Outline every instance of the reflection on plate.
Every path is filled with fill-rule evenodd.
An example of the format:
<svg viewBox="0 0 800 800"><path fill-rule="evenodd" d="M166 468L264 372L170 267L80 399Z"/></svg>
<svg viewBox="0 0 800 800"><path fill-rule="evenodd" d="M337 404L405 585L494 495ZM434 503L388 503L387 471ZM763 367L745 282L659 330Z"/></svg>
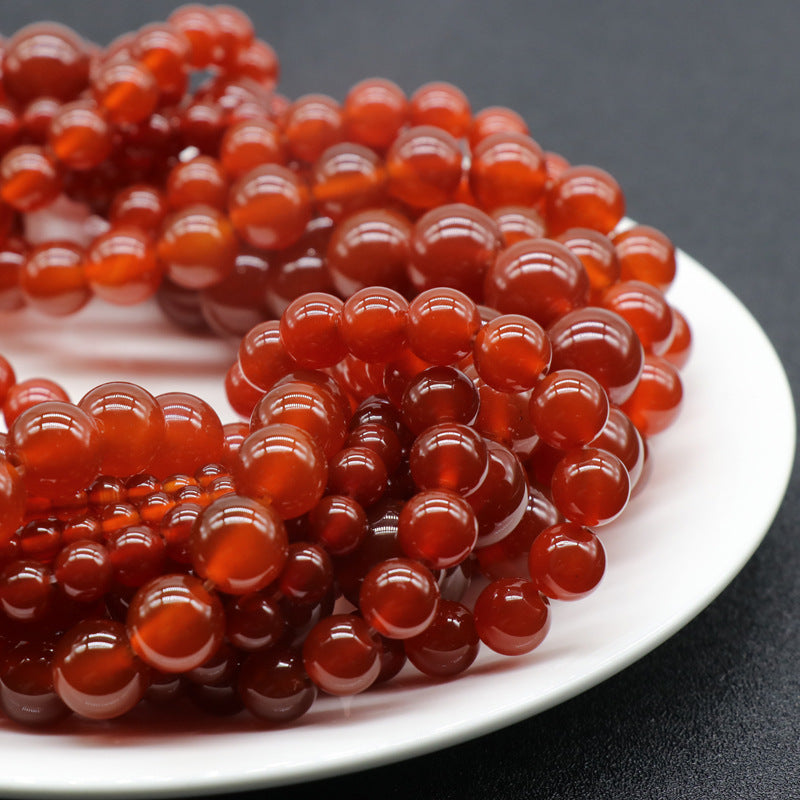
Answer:
<svg viewBox="0 0 800 800"><path fill-rule="evenodd" d="M260 729L251 720L175 720L154 730L145 713L135 712L128 721L97 724L73 722L53 733L35 733L0 724L0 793L4 796L160 796L249 789L308 780L407 758L466 740L544 710L600 682L656 647L705 607L739 571L766 533L785 491L795 448L795 416L788 382L773 349L754 320L729 291L692 259L681 253L678 278L669 299L686 314L693 327L696 348L683 374L686 399L682 415L672 429L651 441L655 469L646 490L633 501L621 520L601 533L609 561L606 576L596 592L578 603L553 605L553 625L547 640L529 656L511 660L484 652L469 673L452 682L433 684L409 669L395 682L343 703L334 697L320 700L297 726L277 732ZM233 347L215 340L201 342L174 334L154 309L111 309L98 305L67 321L0 318L0 348L24 378L43 374L60 380L75 400L95 384L116 378L138 381L154 392L189 390L216 404L226 422L230 418L219 378L233 358Z"/></svg>

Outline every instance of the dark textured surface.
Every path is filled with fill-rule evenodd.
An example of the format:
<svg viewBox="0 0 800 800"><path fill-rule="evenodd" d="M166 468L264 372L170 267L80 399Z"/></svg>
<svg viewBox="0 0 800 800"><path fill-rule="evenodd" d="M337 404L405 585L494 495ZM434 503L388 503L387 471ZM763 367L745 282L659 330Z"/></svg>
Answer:
<svg viewBox="0 0 800 800"><path fill-rule="evenodd" d="M800 191L800 86L797 75L800 10L796 2L737 3L729 2L463 2L242 2L263 37L274 45L283 63L282 89L289 97L320 90L341 98L354 81L376 74L392 78L410 91L429 79L445 79L460 85L476 108L500 103L520 110L543 147L558 150L574 162L594 163L611 171L625 188L630 216L659 227L718 276L748 305L776 346L795 389L800 385L797 326ZM350 797L599 799L604 798L800 798L800 486L795 468L786 500L762 546L732 584L707 610L658 650L602 685L546 713L479 740L400 764L309 785L235 796L287 800L343 794ZM49 16L70 24L100 42L167 13L177 2L118 3L108 2L0 2L0 30L7 35L24 23ZM742 380L758 380L758 364L742 364Z"/></svg>

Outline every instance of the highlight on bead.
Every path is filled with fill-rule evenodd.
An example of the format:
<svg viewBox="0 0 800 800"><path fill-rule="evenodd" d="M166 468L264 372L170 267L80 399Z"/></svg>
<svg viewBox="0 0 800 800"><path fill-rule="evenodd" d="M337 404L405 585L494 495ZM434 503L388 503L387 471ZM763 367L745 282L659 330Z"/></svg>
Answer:
<svg viewBox="0 0 800 800"><path fill-rule="evenodd" d="M462 89L436 79L408 90L385 78L368 76L338 99L312 90L290 99L279 93L280 61L244 13L231 6L189 4L103 48L54 22L27 26L3 42L0 129L0 315L27 309L63 320L93 304L154 304L181 330L232 341L230 366L221 378L230 407L217 409L179 384L161 395L120 377L70 396L57 377L22 374L0 353L0 671L0 713L23 726L53 727L70 716L110 721L141 705L168 714L187 701L207 714L246 713L265 727L288 725L313 709L319 695L350 697L413 669L433 680L454 679L484 653L522 658L546 639L554 605L590 597L606 573L605 535L632 502L647 502L646 479L652 470L651 437L667 435L683 405L681 371L692 353L692 329L668 293L676 275L675 249L664 231L626 221L624 191L609 173L546 149L517 111L499 105L474 110Z"/></svg>

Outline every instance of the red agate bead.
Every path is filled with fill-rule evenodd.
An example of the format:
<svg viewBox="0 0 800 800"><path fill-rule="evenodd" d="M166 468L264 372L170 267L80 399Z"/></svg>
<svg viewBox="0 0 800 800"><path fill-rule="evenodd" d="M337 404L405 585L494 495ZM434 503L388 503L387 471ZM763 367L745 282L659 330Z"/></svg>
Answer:
<svg viewBox="0 0 800 800"><path fill-rule="evenodd" d="M485 442L479 434L469 426L452 423L441 423L428 428L417 437L409 453L410 472L416 486L424 490L438 489L451 491L463 495L467 494L478 486L485 477L488 469L488 450Z"/></svg>
<svg viewBox="0 0 800 800"><path fill-rule="evenodd" d="M228 205L230 220L237 233L251 245L264 249L279 249L287 247L300 239L311 217L311 203L308 188L294 172L278 164L263 164L244 174L231 187Z"/></svg>
<svg viewBox="0 0 800 800"><path fill-rule="evenodd" d="M361 585L359 596L359 606L365 620L383 636L396 639L407 639L422 633L434 619L439 601L439 588L430 570L418 562L407 558L392 558L376 565L367 573Z"/></svg>
<svg viewBox="0 0 800 800"><path fill-rule="evenodd" d="M406 325L408 313L408 301L396 291L383 287L377 286L359 290L345 301L341 315L341 334L345 344L350 353L360 359L370 362L384 362L390 360L406 343Z"/></svg>
<svg viewBox="0 0 800 800"><path fill-rule="evenodd" d="M356 500L365 509L377 502L384 494L387 488L388 473L384 462L374 450L364 447L346 447L332 457L329 464L328 487L332 493L349 496Z"/></svg>
<svg viewBox="0 0 800 800"><path fill-rule="evenodd" d="M688 360L691 353L692 345L692 336L691 329L685 317L680 311L673 307L671 310L673 319L673 329L670 342L662 357L671 363L679 369L683 368Z"/></svg>
<svg viewBox="0 0 800 800"><path fill-rule="evenodd" d="M289 151L294 158L309 163L315 162L327 148L341 141L344 137L344 128L343 113L340 104L329 96L321 94L308 94L300 97L289 106L283 122L283 130Z"/></svg>
<svg viewBox="0 0 800 800"><path fill-rule="evenodd" d="M332 561L326 550L317 545L304 542L296 542L289 545L288 557L277 583L277 588L283 598L296 605L312 606L320 603L328 596L332 586L334 573Z"/></svg>
<svg viewBox="0 0 800 800"><path fill-rule="evenodd" d="M91 719L104 720L120 716L133 708L143 696L147 686L147 667L134 654L129 643L125 628L121 623L109 620L90 619L79 623L64 634L56 645L53 658L53 679L55 690L63 702L77 714Z"/></svg>
<svg viewBox="0 0 800 800"><path fill-rule="evenodd" d="M242 339L239 347L238 360L244 377L254 385L265 391L269 389L281 378L293 371L298 366L285 349L280 336L280 324L278 320L269 320L253 327Z"/></svg>
<svg viewBox="0 0 800 800"><path fill-rule="evenodd" d="M226 495L212 503L203 511L194 527L190 541L190 549L194 570L200 577L212 581L219 590L231 594L239 595L260 590L276 579L286 564L288 543L283 522L274 510L250 498L237 495Z"/></svg>
<svg viewBox="0 0 800 800"><path fill-rule="evenodd" d="M475 627L482 642L491 649L503 655L516 656L530 652L543 641L550 627L549 603L539 592L536 586L529 581L515 578L500 578L486 586L476 600L474 610Z"/></svg>
<svg viewBox="0 0 800 800"><path fill-rule="evenodd" d="M282 640L287 630L287 623L281 610L277 596L272 589L235 596L226 606L226 638L237 648L246 652L253 652L270 649Z"/></svg>
<svg viewBox="0 0 800 800"><path fill-rule="evenodd" d="M436 616L430 625L420 635L404 640L405 651L409 661L423 674L436 678L448 678L464 672L475 660L479 652L480 640L476 629L472 612L459 602L440 600Z"/></svg>
<svg viewBox="0 0 800 800"><path fill-rule="evenodd" d="M471 120L471 108L468 98L458 87L446 82L429 82L418 88L411 97L409 103L409 122L415 126L423 125L438 127L459 140L468 132Z"/></svg>
<svg viewBox="0 0 800 800"><path fill-rule="evenodd" d="M612 241L619 259L622 280L639 280L650 284L664 291L670 286L677 272L675 248L669 238L660 230L644 225L636 225L613 236Z"/></svg>
<svg viewBox="0 0 800 800"><path fill-rule="evenodd" d="M677 368L664 358L653 355L647 355L639 382L630 397L623 403L622 408L642 435L649 436L662 432L674 423L681 410L683 398L682 382Z"/></svg>
<svg viewBox="0 0 800 800"><path fill-rule="evenodd" d="M54 593L51 569L46 565L30 558L19 558L7 564L0 573L0 608L9 619L19 622L29 623L42 620L51 609Z"/></svg>
<svg viewBox="0 0 800 800"><path fill-rule="evenodd" d="M581 598L592 592L602 579L605 569L605 552L599 538L588 529L574 523L566 522L548 527L537 536L530 549L528 564L531 580L545 596L559 600L573 600Z"/></svg>
<svg viewBox="0 0 800 800"><path fill-rule="evenodd" d="M611 452L620 459L628 471L632 488L636 486L641 476L643 470L645 457L645 445L641 435L628 416L620 408L612 406L609 411L608 419L599 435L591 442L591 446Z"/></svg>
<svg viewBox="0 0 800 800"><path fill-rule="evenodd" d="M367 535L367 517L361 504L352 497L345 495L328 494L310 511L307 520L311 539L322 546L333 556L340 556L354 551L361 543Z"/></svg>
<svg viewBox="0 0 800 800"><path fill-rule="evenodd" d="M662 354L670 344L673 330L673 316L667 300L659 289L647 283L636 280L623 280L606 290L601 299L602 306L610 309L627 320L636 333L646 353Z"/></svg>
<svg viewBox="0 0 800 800"><path fill-rule="evenodd" d="M590 291L593 299L599 298L603 292L619 280L620 276L620 264L614 244L609 237L604 234L589 228L571 228L556 236L556 240L562 243L580 259L587 273L591 287Z"/></svg>
<svg viewBox="0 0 800 800"><path fill-rule="evenodd" d="M15 210L27 213L46 207L58 196L62 187L62 180L58 166L52 156L43 148L37 145L20 145L5 153L0 161L0 198Z"/></svg>
<svg viewBox="0 0 800 800"><path fill-rule="evenodd" d="M57 159L67 167L77 170L87 170L102 164L112 151L113 141L110 126L93 101L76 101L60 107L53 117L48 129L48 142Z"/></svg>
<svg viewBox="0 0 800 800"><path fill-rule="evenodd" d="M165 189L167 202L171 208L178 209L194 205L205 205L221 210L225 208L228 192L227 176L220 162L216 159L206 155L200 155L187 161L182 161L174 165L167 176Z"/></svg>
<svg viewBox="0 0 800 800"><path fill-rule="evenodd" d="M169 673L186 672L204 663L217 651L223 640L225 623L224 610L218 598L207 590L199 579L189 575L173 574L156 577L139 589L130 604L127 614L126 626L132 649L145 663L162 672Z"/></svg>
<svg viewBox="0 0 800 800"><path fill-rule="evenodd" d="M314 292L302 296L290 304L282 315L280 322L280 331L281 341L288 354L301 366L314 369L332 366L341 360L347 352L346 346L342 338L340 321L343 304L339 298L322 292Z"/></svg>
<svg viewBox="0 0 800 800"><path fill-rule="evenodd" d="M465 425L471 425L477 417L479 406L479 395L474 385L464 373L450 366L434 366L423 370L409 383L403 395L401 407L404 422L412 432L418 434L433 425L445 422L453 422Z"/></svg>
<svg viewBox="0 0 800 800"><path fill-rule="evenodd" d="M361 81L351 88L347 94L343 108L347 138L355 142L383 151L389 147L406 121L408 114L408 102L402 89L390 80L379 78L372 78Z"/></svg>
<svg viewBox="0 0 800 800"><path fill-rule="evenodd" d="M44 727L60 721L69 714L69 710L54 690L52 662L53 658L52 645L48 642L21 642L8 653L4 655L0 672L0 706L7 717L23 725Z"/></svg>
<svg viewBox="0 0 800 800"><path fill-rule="evenodd" d="M409 347L421 359L431 364L446 365L457 363L471 352L474 339L481 326L481 319L476 305L472 299L458 290L442 287L421 292L410 302L406 326Z"/></svg>
<svg viewBox="0 0 800 800"><path fill-rule="evenodd" d="M547 217L548 229L551 234L557 234L574 227L590 228L605 234L610 233L625 215L625 198L617 181L606 171L594 166L582 165L568 168L556 179L548 191L547 202Z"/></svg>
<svg viewBox="0 0 800 800"><path fill-rule="evenodd" d="M120 190L115 194L108 213L111 226L132 226L152 234L158 230L167 213L167 207L166 200L161 190L148 184L134 184Z"/></svg>
<svg viewBox="0 0 800 800"><path fill-rule="evenodd" d="M526 136L530 133L527 123L517 112L509 108L501 106L493 106L482 109L474 115L469 132L469 146L474 150L483 140L496 133L517 133Z"/></svg>
<svg viewBox="0 0 800 800"><path fill-rule="evenodd" d="M91 294L84 265L84 253L78 246L68 242L51 242L39 246L30 251L23 265L19 278L20 287L29 305L44 313L53 316L64 316L74 313L80 309L89 301Z"/></svg>
<svg viewBox="0 0 800 800"><path fill-rule="evenodd" d="M473 348L473 357L475 369L482 380L495 390L506 392L519 392L532 389L549 367L552 355L550 342L543 328L528 317L515 314L504 314L488 322L478 331Z"/></svg>
<svg viewBox="0 0 800 800"><path fill-rule="evenodd" d="M526 239L543 238L546 234L545 222L541 214L534 208L518 205L499 206L491 211L491 216L498 227L504 246L508 247Z"/></svg>
<svg viewBox="0 0 800 800"><path fill-rule="evenodd" d="M220 143L219 158L226 173L232 178L238 178L262 164L269 163L284 164L286 159L285 148L283 144L278 126L268 119L244 119L231 125L225 132Z"/></svg>
<svg viewBox="0 0 800 800"><path fill-rule="evenodd" d="M130 50L132 57L151 72L159 89L161 102L168 101L177 102L181 100L188 84L188 71L187 62L191 48L190 42L184 34L170 24L157 23L144 26L137 31L131 43Z"/></svg>
<svg viewBox="0 0 800 800"><path fill-rule="evenodd" d="M25 494L21 477L15 467L4 458L0 458L0 547L11 540L18 528L22 525L25 508Z"/></svg>
<svg viewBox="0 0 800 800"><path fill-rule="evenodd" d="M593 527L607 524L617 518L626 507L630 494L630 478L624 465L618 457L607 451L592 447L570 450L556 465L551 480L551 490L553 503L567 520L584 526Z"/></svg>
<svg viewBox="0 0 800 800"><path fill-rule="evenodd" d="M275 424L260 429L250 434L241 444L233 468L233 475L237 486L242 493L272 505L283 519L290 519L307 513L319 502L325 490L328 470L326 460L322 450L309 434L293 425Z"/></svg>
<svg viewBox="0 0 800 800"><path fill-rule="evenodd" d="M314 683L326 693L339 696L348 696L364 691L377 679L380 671L379 647L368 625L363 619L351 614L336 614L320 620L309 632L303 645L303 661L306 672Z"/></svg>
<svg viewBox="0 0 800 800"><path fill-rule="evenodd" d="M586 305L589 297L589 281L585 269L576 255L559 242L549 239L531 239L521 241L501 252L496 261L487 273L484 287L486 303L502 313L513 313L527 316L546 327L566 313Z"/></svg>
<svg viewBox="0 0 800 800"><path fill-rule="evenodd" d="M103 597L110 588L114 571L107 548L99 542L88 540L79 540L66 545L59 554L54 565L54 575L60 587L68 597L86 603L92 602Z"/></svg>
<svg viewBox="0 0 800 800"><path fill-rule="evenodd" d="M134 588L142 585L163 573L166 562L165 544L161 535L145 525L131 524L139 521L135 520L125 520L125 525L112 532L107 537L108 551L114 574L114 579L118 585Z"/></svg>
<svg viewBox="0 0 800 800"><path fill-rule="evenodd" d="M94 75L92 86L95 99L107 116L110 121L117 125L135 124L143 121L155 111L159 98L159 87L153 74L144 64L129 60L112 60L98 67Z"/></svg>

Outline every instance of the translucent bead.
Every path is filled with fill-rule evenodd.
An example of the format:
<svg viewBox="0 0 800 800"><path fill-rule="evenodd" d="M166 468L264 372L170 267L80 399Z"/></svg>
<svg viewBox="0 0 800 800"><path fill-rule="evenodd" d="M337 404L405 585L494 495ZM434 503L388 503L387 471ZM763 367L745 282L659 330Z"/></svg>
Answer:
<svg viewBox="0 0 800 800"><path fill-rule="evenodd" d="M474 614L475 626L482 642L491 649L503 655L516 656L531 652L544 640L551 623L548 602L541 595L533 583L521 579L503 578L492 582L482 591L475 603Z"/></svg>
<svg viewBox="0 0 800 800"><path fill-rule="evenodd" d="M550 239L532 239L522 241L502 251L486 275L485 286L485 302L502 313L514 313L527 316L545 327L563 314L586 305L589 295L589 281L585 270L578 257L563 245Z"/></svg>
<svg viewBox="0 0 800 800"><path fill-rule="evenodd" d="M69 398L65 390L58 384L46 378L36 378L18 382L9 388L3 407L4 419L9 430L14 421L22 412L39 403L52 400L69 402Z"/></svg>
<svg viewBox="0 0 800 800"><path fill-rule="evenodd" d="M485 477L488 469L488 450L482 437L466 424L442 423L428 428L417 437L409 453L409 463L412 479L420 490L446 490L465 495L477 487Z"/></svg>
<svg viewBox="0 0 800 800"><path fill-rule="evenodd" d="M405 130L399 134L392 144L387 155L388 191L391 196L416 209L428 209L451 202L461 180L462 172L462 152L456 139L447 132L433 126L417 126Z"/></svg>
<svg viewBox="0 0 800 800"><path fill-rule="evenodd" d="M191 536L190 548L194 570L201 577L212 581L221 592L239 595L260 590L270 584L281 574L287 559L287 538L283 522L273 510L249 498L236 495L228 495L213 502L200 516Z"/></svg>
<svg viewBox="0 0 800 800"><path fill-rule="evenodd" d="M670 286L675 277L677 269L676 264L675 247L665 234L650 226L638 225L614 235L612 241L620 262L621 276L623 280L639 280L650 284L664 291Z"/></svg>
<svg viewBox="0 0 800 800"><path fill-rule="evenodd" d="M113 575L113 569L107 548L99 542L82 540L70 543L63 548L55 561L54 574L61 588L68 597L86 603L93 602L103 597L110 587Z"/></svg>
<svg viewBox="0 0 800 800"><path fill-rule="evenodd" d="M473 150L470 171L470 186L475 199L482 208L490 210L509 205L534 206L544 194L546 178L543 152L538 144L531 138L518 133L507 132L493 134L483 139Z"/></svg>
<svg viewBox="0 0 800 800"><path fill-rule="evenodd" d="M547 202L547 221L550 234L558 234L570 228L579 227L588 228L607 234L613 230L625 214L625 198L619 185L611 175L602 169L592 166L573 166L564 171L548 191Z"/></svg>
<svg viewBox="0 0 800 800"><path fill-rule="evenodd" d="M590 285L591 298L595 301L601 297L603 292L619 280L620 276L620 265L613 242L605 234L586 228L571 228L558 235L556 239L577 255L586 270Z"/></svg>
<svg viewBox="0 0 800 800"><path fill-rule="evenodd" d="M112 123L118 125L139 123L155 111L159 98L159 88L153 73L143 64L132 61L111 61L100 67L95 73L92 86L95 99Z"/></svg>
<svg viewBox="0 0 800 800"><path fill-rule="evenodd" d="M444 286L460 290L478 302L483 295L483 277L494 262L500 246L500 235L496 224L488 215L479 209L463 204L456 203L442 206L429 211L417 220L411 243L411 262L409 266L409 276L414 287L418 291Z"/></svg>
<svg viewBox="0 0 800 800"><path fill-rule="evenodd" d="M55 693L52 670L53 651L50 643L21 643L5 655L3 665L0 671L0 706L7 717L16 722L26 726L47 727L60 721L69 714L69 710Z"/></svg>
<svg viewBox="0 0 800 800"><path fill-rule="evenodd" d="M314 163L327 148L342 141L344 137L344 126L342 110L339 104L330 96L319 94L308 94L300 97L291 104L285 116L283 128L289 150L294 158L307 163Z"/></svg>
<svg viewBox="0 0 800 800"><path fill-rule="evenodd" d="M683 368L687 362L690 356L692 347L692 335L690 326L684 315L677 309L672 307L673 329L669 346L662 356L679 369Z"/></svg>
<svg viewBox="0 0 800 800"><path fill-rule="evenodd" d="M84 267L84 255L82 250L75 245L65 242L57 242L39 245L30 251L20 273L20 287L28 303L37 310L52 316L65 316L76 312L87 303L91 295Z"/></svg>
<svg viewBox="0 0 800 800"><path fill-rule="evenodd" d="M366 423L355 426L351 431L346 441L346 447L365 447L372 450L378 455L385 465L387 470L390 475L401 465L405 449L397 433L385 425L378 423Z"/></svg>
<svg viewBox="0 0 800 800"><path fill-rule="evenodd" d="M449 678L464 672L475 660L479 651L480 642L471 611L459 603L445 600L441 600L434 620L423 633L404 642L406 653L410 662L423 674L436 678Z"/></svg>
<svg viewBox="0 0 800 800"><path fill-rule="evenodd" d="M287 623L280 609L278 600L273 591L267 590L232 597L226 608L226 637L235 647L246 652L254 652L271 649L283 639L287 630Z"/></svg>
<svg viewBox="0 0 800 800"><path fill-rule="evenodd" d="M385 465L375 451L364 447L347 447L338 452L329 462L328 479L329 490L333 493L352 497L365 509L379 501L386 491L388 475Z"/></svg>
<svg viewBox="0 0 800 800"><path fill-rule="evenodd" d="M225 209L228 193L228 185L226 173L218 160L206 155L200 155L190 160L179 162L168 173L166 183L166 199L171 209L179 209L200 204L211 207L221 211Z"/></svg>
<svg viewBox="0 0 800 800"><path fill-rule="evenodd" d="M190 289L202 289L220 282L233 271L239 247L236 234L227 217L220 212L208 206L191 206L177 212L170 217L162 231L157 246L157 252L170 279L183 288Z"/></svg>
<svg viewBox="0 0 800 800"><path fill-rule="evenodd" d="M218 598L205 589L200 580L189 575L174 574L160 576L141 587L132 600L127 615L127 631L133 651L148 665L164 673L186 672L203 664L217 651L223 640L225 623L224 610Z"/></svg>
<svg viewBox="0 0 800 800"><path fill-rule="evenodd" d="M653 355L646 355L640 380L630 397L622 404L622 410L627 414L642 436L650 436L662 432L673 424L679 415L683 401L683 386L678 369L666 359Z"/></svg>
<svg viewBox="0 0 800 800"><path fill-rule="evenodd" d="M109 221L112 226L133 226L154 235L162 223L167 213L166 199L161 191L154 186L146 184L135 184L117 191L109 210Z"/></svg>
<svg viewBox="0 0 800 800"><path fill-rule="evenodd" d="M363 508L354 498L344 495L327 494L308 515L309 536L334 556L342 556L354 551L364 539L367 534L367 519Z"/></svg>
<svg viewBox="0 0 800 800"><path fill-rule="evenodd" d="M23 266L27 256L28 246L21 238L11 236L0 248L0 312L13 311L20 309L25 305L25 299L20 286L20 279Z"/></svg>
<svg viewBox="0 0 800 800"><path fill-rule="evenodd" d="M277 83L280 75L280 65L278 57L274 49L265 41L255 38L247 47L240 49L234 62L228 66L229 74L239 77L244 77L254 80L267 89L273 90Z"/></svg>
<svg viewBox="0 0 800 800"><path fill-rule="evenodd" d="M0 607L7 618L18 622L29 623L42 620L51 608L54 590L51 572L47 566L32 559L20 558L6 565L0 574Z"/></svg>
<svg viewBox="0 0 800 800"><path fill-rule="evenodd" d="M24 104L40 96L53 96L62 101L73 100L88 84L90 63L88 49L80 37L67 27L53 22L43 22L26 26L17 31L4 45L2 63L3 87L7 93L17 101Z"/></svg>
<svg viewBox="0 0 800 800"><path fill-rule="evenodd" d="M208 67L214 59L214 51L217 45L217 26L213 15L208 7L198 4L185 4L172 11L168 18L169 23L178 31L184 35L189 42L190 47L187 56L188 63L194 69L202 69Z"/></svg>
<svg viewBox="0 0 800 800"><path fill-rule="evenodd" d="M62 187L62 179L58 166L51 155L41 147L36 145L19 145L3 155L0 165L0 198L15 210L27 213L46 207L59 195Z"/></svg>
<svg viewBox="0 0 800 800"><path fill-rule="evenodd" d="M403 394L401 409L404 421L410 430L417 434L436 424L450 422L466 425L472 424L477 416L479 408L479 396L474 384L460 370L447 366L435 366L423 370L409 383Z"/></svg>
<svg viewBox="0 0 800 800"><path fill-rule="evenodd" d="M410 256L409 246L412 229L410 222L403 216L387 209L371 209L352 214L336 228L331 238L327 253L328 266L335 289L344 296L349 296L361 289L375 285L387 287L402 292L407 284L406 272Z"/></svg>
<svg viewBox="0 0 800 800"><path fill-rule="evenodd" d="M4 458L0 458L0 546L11 540L18 528L22 525L25 511L25 495L22 480L16 468Z"/></svg>
<svg viewBox="0 0 800 800"><path fill-rule="evenodd" d="M134 228L114 227L95 239L86 254L84 269L86 277L94 294L107 302L119 305L133 305L142 302L155 294L161 283L163 268L157 258L155 246L147 233Z"/></svg>
<svg viewBox="0 0 800 800"><path fill-rule="evenodd" d="M279 379L287 375L297 367L297 363L288 354L280 338L280 324L278 320L270 320L253 327L241 340L239 348L238 359L244 375L251 383L266 391L272 387Z"/></svg>
<svg viewBox="0 0 800 800"><path fill-rule="evenodd" d="M57 159L71 169L82 170L98 166L110 155L112 147L112 138L109 125L93 101L76 101L60 107L53 117L49 127L48 138L50 146Z"/></svg>
<svg viewBox="0 0 800 800"><path fill-rule="evenodd" d="M493 106L482 109L474 115L469 132L469 144L473 151L482 141L492 135L499 133L517 133L525 136L529 135L529 129L523 118L512 109L500 106Z"/></svg>
<svg viewBox="0 0 800 800"><path fill-rule="evenodd" d="M462 138L469 130L471 119L471 106L466 96L457 86L444 82L431 82L419 87L410 98L409 107L409 124L416 126L420 125L435 126L445 131L457 139Z"/></svg>
<svg viewBox="0 0 800 800"><path fill-rule="evenodd" d="M291 303L281 317L280 326L281 341L289 354L300 366L314 369L332 366L342 359L347 351L341 336L340 319L343 304L341 300L335 296L317 292L304 295Z"/></svg>
<svg viewBox="0 0 800 800"><path fill-rule="evenodd" d="M111 719L122 715L133 708L143 696L147 685L147 670L145 665L136 658L130 646L124 625L108 620L85 620L66 632L57 643L53 659L53 679L55 689L62 701L77 714L95 720Z"/></svg>
<svg viewBox="0 0 800 800"><path fill-rule="evenodd" d="M545 222L540 213L534 208L517 205L509 205L507 206L500 206L492 210L490 215L497 225L504 245L507 247L527 239L541 238L546 235L546 229Z"/></svg>
<svg viewBox="0 0 800 800"><path fill-rule="evenodd" d="M385 196L386 174L383 163L377 155L366 146L349 142L333 145L326 149L315 162L312 172L312 195L319 211L337 221L341 221L350 214L368 208L379 208Z"/></svg>
<svg viewBox="0 0 800 800"><path fill-rule="evenodd" d="M673 314L662 292L650 284L636 280L625 280L617 283L605 291L601 299L601 305L618 314L627 320L636 333L646 353L661 355L669 346L673 331Z"/></svg>
<svg viewBox="0 0 800 800"><path fill-rule="evenodd" d="M409 304L403 296L391 289L379 287L371 287L357 291L344 304L341 317L341 334L350 353L363 360L370 362L386 362L406 344L406 322Z"/></svg>
<svg viewBox="0 0 800 800"><path fill-rule="evenodd" d="M311 606L320 603L329 593L333 583L333 566L330 556L321 546L304 542L295 542L289 545L288 558L278 581L277 587L283 598L296 605Z"/></svg>
<svg viewBox="0 0 800 800"><path fill-rule="evenodd" d="M231 222L238 233L251 245L264 249L279 249L290 246L301 237L311 217L310 194L306 186L294 172L278 164L264 164L245 174L234 183L231 189L228 207Z"/></svg>
<svg viewBox="0 0 800 800"><path fill-rule="evenodd" d="M235 63L236 56L253 42L255 35L253 24L246 13L230 5L215 5L209 9L216 25L217 35L217 45L220 49L215 58L215 63L224 66Z"/></svg>
<svg viewBox="0 0 800 800"><path fill-rule="evenodd" d="M138 30L131 43L131 56L151 72L159 89L161 101L179 102L188 87L188 71L186 62L189 56L191 48L189 40L181 31L169 24L157 23L146 25Z"/></svg>
<svg viewBox="0 0 800 800"><path fill-rule="evenodd" d="M259 429L246 438L240 448L233 466L233 475L237 486L242 493L271 505L284 520L300 516L311 510L323 495L327 481L327 465L323 451L307 433L291 425L279 424Z"/></svg>
<svg viewBox="0 0 800 800"><path fill-rule="evenodd" d="M420 292L409 305L406 329L409 347L421 359L431 364L444 365L454 364L470 354L475 337L482 325L477 307L472 299L460 291L443 287Z"/></svg>
<svg viewBox="0 0 800 800"><path fill-rule="evenodd" d="M343 109L347 138L353 141L381 151L386 150L391 144L406 121L408 114L408 102L402 89L390 80L379 78L371 78L360 82L351 88L346 96Z"/></svg>
<svg viewBox="0 0 800 800"><path fill-rule="evenodd" d="M110 561L113 568L114 580L119 585L134 588L141 586L163 573L166 563L166 554L164 540L159 534L147 526L134 524L125 526L109 535L107 542Z"/></svg>
<svg viewBox="0 0 800 800"><path fill-rule="evenodd" d="M638 483L643 471L645 458L645 446L641 435L628 416L619 408L612 406L606 423L598 436L590 442L591 446L597 448L609 451L620 459L628 471L631 485L634 489Z"/></svg>
<svg viewBox="0 0 800 800"><path fill-rule="evenodd" d="M88 486L99 475L101 462L100 438L94 421L80 408L64 402L48 401L29 408L15 419L9 431L8 453L24 470L24 484L29 494L53 498L66 496Z"/></svg>
<svg viewBox="0 0 800 800"><path fill-rule="evenodd" d="M269 163L283 164L286 160L285 147L282 140L280 130L275 123L267 119L245 119L237 122L228 127L224 134L220 145L219 156L222 166L230 178L239 178L262 164Z"/></svg>

